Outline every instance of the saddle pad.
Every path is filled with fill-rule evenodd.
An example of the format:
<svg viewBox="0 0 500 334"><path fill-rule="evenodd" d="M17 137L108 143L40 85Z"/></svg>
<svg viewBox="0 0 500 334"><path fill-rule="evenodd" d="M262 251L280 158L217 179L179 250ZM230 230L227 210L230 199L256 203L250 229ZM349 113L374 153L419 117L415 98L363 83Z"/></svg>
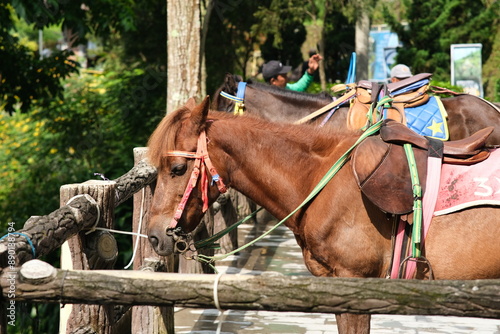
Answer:
<svg viewBox="0 0 500 334"><path fill-rule="evenodd" d="M495 205L500 206L500 149L492 149L489 158L482 162L472 165L457 165L443 164L442 169L439 189L439 193L434 214L435 216L445 214L479 205Z"/></svg>
<svg viewBox="0 0 500 334"><path fill-rule="evenodd" d="M402 145L385 143L379 136L374 136L366 139L354 150L351 159L351 165L358 185L365 196L374 204L384 212L395 214L405 214L413 211L414 197L409 168L405 152ZM427 150L417 148L413 148L414 155L416 160L419 177L423 193L425 190L425 182L427 174Z"/></svg>
<svg viewBox="0 0 500 334"><path fill-rule="evenodd" d="M405 108L405 112L407 124L408 127L417 133L421 135L445 141L449 139L447 120L447 115L443 105L438 97L432 96L426 104L412 108Z"/></svg>

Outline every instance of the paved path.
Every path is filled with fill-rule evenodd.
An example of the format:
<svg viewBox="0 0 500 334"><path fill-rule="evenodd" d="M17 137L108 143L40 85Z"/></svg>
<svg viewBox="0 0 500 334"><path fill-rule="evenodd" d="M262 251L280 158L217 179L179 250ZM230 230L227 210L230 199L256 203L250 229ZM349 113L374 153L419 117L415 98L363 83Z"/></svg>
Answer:
<svg viewBox="0 0 500 334"><path fill-rule="evenodd" d="M229 310L222 313L215 309L190 309L176 308L175 319L176 334L308 334L338 333L334 315L330 314L286 312L252 311ZM282 273L286 275L310 275L303 263L302 254L291 232L285 227L279 227L271 235L239 255L230 257L217 263L217 271L232 274L258 274L273 271ZM372 334L472 334L500 334L500 320L472 318L425 316L374 315L371 322ZM250 240L262 234L262 229L267 229L273 225L263 226L250 224L240 226L238 231L241 244L245 239Z"/></svg>

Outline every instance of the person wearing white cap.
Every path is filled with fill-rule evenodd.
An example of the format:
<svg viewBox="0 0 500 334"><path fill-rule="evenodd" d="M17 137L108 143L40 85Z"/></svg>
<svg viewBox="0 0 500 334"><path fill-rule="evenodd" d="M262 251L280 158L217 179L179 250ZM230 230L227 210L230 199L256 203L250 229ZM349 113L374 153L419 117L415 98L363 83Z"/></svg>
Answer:
<svg viewBox="0 0 500 334"><path fill-rule="evenodd" d="M304 91L307 89L314 79L313 74L317 70L319 66L319 61L323 59L319 54L315 54L310 57L308 63L308 68L303 75L297 82L292 84L288 83L288 79L287 74L292 70L291 66L284 66L281 62L276 60L272 60L264 64L262 68L262 73L265 81L272 85L296 91Z"/></svg>
<svg viewBox="0 0 500 334"><path fill-rule="evenodd" d="M410 77L413 76L409 67L403 64L396 64L391 70L390 74L391 78L391 82L397 82L399 81Z"/></svg>

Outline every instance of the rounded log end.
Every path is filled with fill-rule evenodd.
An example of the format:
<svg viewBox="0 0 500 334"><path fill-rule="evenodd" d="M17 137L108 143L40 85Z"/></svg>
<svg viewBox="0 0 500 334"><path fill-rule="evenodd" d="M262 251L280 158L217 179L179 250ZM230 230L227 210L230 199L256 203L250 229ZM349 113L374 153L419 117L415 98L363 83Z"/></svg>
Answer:
<svg viewBox="0 0 500 334"><path fill-rule="evenodd" d="M50 281L56 277L57 273L56 269L54 267L47 263L37 259L36 259L25 262L21 267L19 271L20 279L25 282L33 284L39 284L46 283Z"/></svg>

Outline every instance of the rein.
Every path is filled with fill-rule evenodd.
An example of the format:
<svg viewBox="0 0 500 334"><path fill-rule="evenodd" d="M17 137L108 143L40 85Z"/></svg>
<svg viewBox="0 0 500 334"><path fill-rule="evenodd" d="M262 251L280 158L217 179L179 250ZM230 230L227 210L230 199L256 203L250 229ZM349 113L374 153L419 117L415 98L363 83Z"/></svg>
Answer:
<svg viewBox="0 0 500 334"><path fill-rule="evenodd" d="M227 189L212 163L208 154L206 132L202 131L198 137L197 152L178 151L176 150L167 152L167 156L184 157L190 159L195 159L193 170L192 172L184 194L170 223L169 228L175 228L185 208L188 199L192 191L195 187L201 172L203 207L203 212L208 211L208 179L206 171L207 168L212 177L212 184L216 183L220 192L225 193Z"/></svg>

